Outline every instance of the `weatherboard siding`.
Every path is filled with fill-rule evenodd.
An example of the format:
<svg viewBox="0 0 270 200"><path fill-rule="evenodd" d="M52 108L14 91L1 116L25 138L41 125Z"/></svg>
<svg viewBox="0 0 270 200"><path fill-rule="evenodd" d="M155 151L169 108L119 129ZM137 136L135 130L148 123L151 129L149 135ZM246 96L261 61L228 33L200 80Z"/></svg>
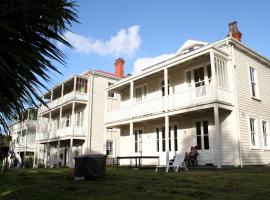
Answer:
<svg viewBox="0 0 270 200"><path fill-rule="evenodd" d="M239 117L240 135L240 139L242 154L243 165L262 164L266 164L270 162L270 150L264 150L262 136L261 119L270 121L270 68L264 65L247 55L243 53L236 49L235 51L236 79L237 96ZM251 149L250 141L249 122L248 120L250 116L255 117L258 121L258 126L257 128L259 136L259 149ZM249 65L255 68L257 72L257 75L260 100L255 100L251 98L251 89L249 76Z"/></svg>

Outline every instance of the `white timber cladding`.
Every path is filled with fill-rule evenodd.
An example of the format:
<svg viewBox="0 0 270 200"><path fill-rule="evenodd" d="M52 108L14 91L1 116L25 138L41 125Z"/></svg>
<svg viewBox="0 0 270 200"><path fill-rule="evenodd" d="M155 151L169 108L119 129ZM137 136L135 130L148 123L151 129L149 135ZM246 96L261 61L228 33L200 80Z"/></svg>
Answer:
<svg viewBox="0 0 270 200"><path fill-rule="evenodd" d="M112 146L113 158L119 153L119 130L114 130L113 134L108 132L104 126L104 118L105 106L110 105L113 109L115 102L117 106L119 98L118 94L107 96L106 88L112 84L119 80L119 78L102 73L89 71L79 76L74 76L60 84L46 94L46 98L50 97L51 102L48 103L50 109L43 107L40 109L39 116L39 122L37 134L37 142L43 145L44 148L38 148L38 154L40 155L38 159L43 160L46 166L54 166L59 163L72 167L74 164L73 157L83 154L92 153L106 153L106 140L112 141L113 147Z"/></svg>
<svg viewBox="0 0 270 200"><path fill-rule="evenodd" d="M237 95L239 119L240 135L241 146L242 152L242 160L244 165L263 164L270 163L270 151L266 148L264 148L263 137L262 120L269 122L270 120L270 86L269 81L270 75L270 71L269 67L256 60L250 56L235 48L235 53L236 81ZM259 98L254 98L252 94L252 89L250 79L250 66L256 70L257 82L257 87L260 92ZM250 118L253 118L255 121L255 125L254 129L257 133L257 142L253 146L251 141L250 122Z"/></svg>

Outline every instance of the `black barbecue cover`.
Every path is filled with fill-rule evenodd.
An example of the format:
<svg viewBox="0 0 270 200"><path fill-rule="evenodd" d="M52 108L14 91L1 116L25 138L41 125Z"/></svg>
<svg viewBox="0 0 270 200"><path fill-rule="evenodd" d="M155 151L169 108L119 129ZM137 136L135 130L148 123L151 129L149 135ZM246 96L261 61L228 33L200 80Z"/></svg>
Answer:
<svg viewBox="0 0 270 200"><path fill-rule="evenodd" d="M89 155L85 155L74 157L75 161L75 166L74 173L75 177L84 177L88 179L100 177L102 177L106 175L106 160L107 156L102 154L91 154Z"/></svg>

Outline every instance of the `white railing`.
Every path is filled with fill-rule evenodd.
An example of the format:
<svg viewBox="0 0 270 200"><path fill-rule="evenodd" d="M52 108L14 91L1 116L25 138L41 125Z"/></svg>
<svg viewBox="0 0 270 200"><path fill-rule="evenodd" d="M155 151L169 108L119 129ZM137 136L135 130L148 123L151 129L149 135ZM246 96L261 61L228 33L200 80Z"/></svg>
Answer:
<svg viewBox="0 0 270 200"><path fill-rule="evenodd" d="M47 103L47 105L49 108L50 109L57 107L65 103L73 100L77 100L86 101L88 100L88 96L87 93L80 93L76 92L72 92L70 93L69 93L59 98ZM46 106L42 105L41 108L41 112L47 111L49 109Z"/></svg>
<svg viewBox="0 0 270 200"><path fill-rule="evenodd" d="M233 104L233 94L229 91L221 89L216 89L211 85L205 85L200 87L199 87L173 94L168 96L168 100L167 107L168 110L172 110L179 109L192 106L201 105L207 103L207 102L220 101L228 103ZM143 116L157 114L165 111L166 107L165 97L161 97L156 99L142 101L140 104L134 102L133 104L125 107L121 107L118 109L110 111L107 111L105 118L105 123L114 122L123 120L132 119Z"/></svg>
<svg viewBox="0 0 270 200"><path fill-rule="evenodd" d="M50 131L37 133L37 139L35 139L39 141L46 140L57 139L61 138L70 137L84 137L86 136L86 132L84 127L73 127L75 128L69 127L65 127L57 130L55 129Z"/></svg>

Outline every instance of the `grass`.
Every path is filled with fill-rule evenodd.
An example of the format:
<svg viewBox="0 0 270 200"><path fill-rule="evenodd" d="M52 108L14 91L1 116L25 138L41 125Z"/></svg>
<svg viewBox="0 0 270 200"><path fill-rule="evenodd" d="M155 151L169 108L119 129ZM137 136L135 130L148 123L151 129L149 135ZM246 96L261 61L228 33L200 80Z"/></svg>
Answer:
<svg viewBox="0 0 270 200"><path fill-rule="evenodd" d="M98 180L86 181L74 181L70 169L43 169L33 170L35 169L9 171L0 177L0 199L3 200L53 200L51 199L60 200L88 200L92 199L99 200L103 200L126 199L130 200L137 199L176 199L180 200L191 199L201 200L205 199L210 200L234 199L257 200L270 199L270 169L261 167L246 169L214 170L195 170L187 172L181 171L177 173L171 172L165 175L163 172L155 173L153 169L147 169L133 170L129 168L113 168L111 167L107 169L107 176Z"/></svg>

